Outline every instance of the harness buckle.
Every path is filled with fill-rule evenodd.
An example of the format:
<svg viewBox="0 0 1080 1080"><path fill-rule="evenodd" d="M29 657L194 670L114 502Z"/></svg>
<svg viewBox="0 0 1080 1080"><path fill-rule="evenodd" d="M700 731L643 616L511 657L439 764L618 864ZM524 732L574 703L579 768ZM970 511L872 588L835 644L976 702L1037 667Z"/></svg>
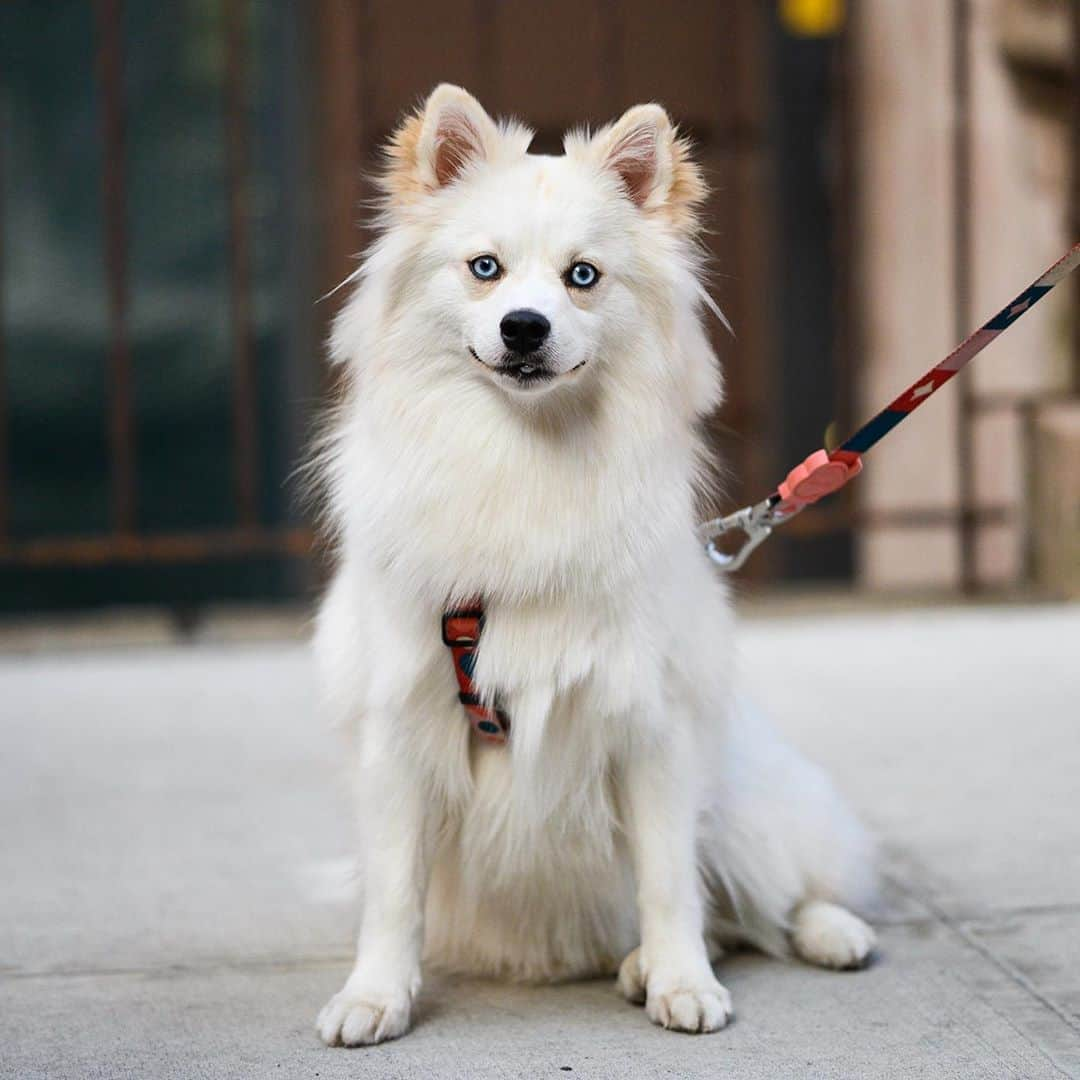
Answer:
<svg viewBox="0 0 1080 1080"><path fill-rule="evenodd" d="M443 644L450 648L474 646L478 643L484 624L484 611L478 604L448 611L442 616L442 636Z"/></svg>

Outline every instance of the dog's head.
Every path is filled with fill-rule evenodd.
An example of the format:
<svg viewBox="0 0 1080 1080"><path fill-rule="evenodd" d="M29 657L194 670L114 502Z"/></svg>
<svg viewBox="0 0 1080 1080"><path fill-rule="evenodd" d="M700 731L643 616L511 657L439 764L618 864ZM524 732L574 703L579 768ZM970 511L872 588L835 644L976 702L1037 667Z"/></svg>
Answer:
<svg viewBox="0 0 1080 1080"><path fill-rule="evenodd" d="M482 380L515 399L533 400L589 382L593 372L636 364L646 379L658 383L674 375L694 383L689 392L699 413L714 404L720 390L715 364L696 317L701 298L696 211L706 191L700 174L661 106L639 105L593 135L575 131L565 137L563 156L529 155L532 132L513 124L496 124L473 97L458 87L442 85L396 131L386 151L384 230L361 273L380 298L354 317L377 321L413 357L456 376ZM681 371L685 352L695 353L696 372Z"/></svg>

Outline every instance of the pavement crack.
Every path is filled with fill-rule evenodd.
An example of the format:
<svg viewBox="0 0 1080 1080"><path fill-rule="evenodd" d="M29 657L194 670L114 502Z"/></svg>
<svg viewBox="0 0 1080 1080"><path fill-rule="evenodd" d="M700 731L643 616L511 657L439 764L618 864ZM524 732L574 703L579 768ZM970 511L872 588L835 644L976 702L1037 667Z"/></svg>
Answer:
<svg viewBox="0 0 1080 1080"><path fill-rule="evenodd" d="M917 892L893 875L884 874L891 886L925 907L939 924L987 961L1009 980L1059 1019L1072 1031L1080 1037L1080 1021L1070 1012L1038 988L1031 979L1007 960L1000 956L959 920L950 915L932 899ZM1032 1040L1029 1035L1017 1027L1008 1016L1002 1013L987 1000L986 1004L1053 1067L1063 1076L1072 1077L1042 1046Z"/></svg>

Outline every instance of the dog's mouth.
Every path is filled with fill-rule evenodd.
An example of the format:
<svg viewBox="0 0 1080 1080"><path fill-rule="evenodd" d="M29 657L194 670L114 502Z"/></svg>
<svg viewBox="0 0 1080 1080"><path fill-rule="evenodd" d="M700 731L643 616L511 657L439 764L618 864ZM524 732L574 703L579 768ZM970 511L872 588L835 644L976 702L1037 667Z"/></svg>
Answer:
<svg viewBox="0 0 1080 1080"><path fill-rule="evenodd" d="M489 371L523 388L538 386L569 375L583 367L585 362L583 361L568 371L560 373L553 370L541 359L534 362L519 360L510 363L505 360L496 365L489 364L482 360L473 347L469 345L468 350L472 357Z"/></svg>
<svg viewBox="0 0 1080 1080"><path fill-rule="evenodd" d="M520 386L530 386L550 381L557 377L556 373L542 365L535 365L524 364L520 365L500 365L492 369L497 375L511 380Z"/></svg>

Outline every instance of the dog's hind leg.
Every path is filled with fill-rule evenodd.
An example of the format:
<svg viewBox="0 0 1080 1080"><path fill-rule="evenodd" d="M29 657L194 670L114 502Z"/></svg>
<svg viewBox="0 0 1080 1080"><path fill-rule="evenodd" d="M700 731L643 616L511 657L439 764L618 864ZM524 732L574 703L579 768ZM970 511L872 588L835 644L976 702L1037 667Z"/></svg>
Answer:
<svg viewBox="0 0 1080 1080"><path fill-rule="evenodd" d="M875 896L874 843L822 771L785 742L763 718L742 705L732 720L725 756L718 766L716 796L699 826L699 856L709 900L707 933L721 942L744 941L776 955L794 954L807 962L832 969L861 967L872 953L876 940L870 927L850 910L872 907Z"/></svg>
<svg viewBox="0 0 1080 1080"><path fill-rule="evenodd" d="M876 945L876 934L867 923L844 907L827 901L810 899L801 903L793 914L790 938L793 949L800 958L813 965L840 970L860 968L867 963Z"/></svg>

